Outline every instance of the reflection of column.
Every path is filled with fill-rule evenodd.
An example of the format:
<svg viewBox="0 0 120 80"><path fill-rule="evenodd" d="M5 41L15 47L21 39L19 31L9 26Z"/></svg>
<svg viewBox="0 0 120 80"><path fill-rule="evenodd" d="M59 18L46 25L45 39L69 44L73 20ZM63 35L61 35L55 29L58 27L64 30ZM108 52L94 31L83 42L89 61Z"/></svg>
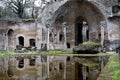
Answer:
<svg viewBox="0 0 120 80"><path fill-rule="evenodd" d="M64 37L64 50L68 49L67 48L66 41L67 43L66 36L66 23L64 22L62 26L63 27Z"/></svg>
<svg viewBox="0 0 120 80"><path fill-rule="evenodd" d="M47 56L47 78L49 78L49 56Z"/></svg>
<svg viewBox="0 0 120 80"><path fill-rule="evenodd" d="M66 80L66 66L67 68L66 63L67 56L64 56L64 71L63 76L63 80Z"/></svg>
<svg viewBox="0 0 120 80"><path fill-rule="evenodd" d="M87 70L86 72L87 68L88 67L84 66L82 68L83 80L86 80L87 76Z"/></svg>

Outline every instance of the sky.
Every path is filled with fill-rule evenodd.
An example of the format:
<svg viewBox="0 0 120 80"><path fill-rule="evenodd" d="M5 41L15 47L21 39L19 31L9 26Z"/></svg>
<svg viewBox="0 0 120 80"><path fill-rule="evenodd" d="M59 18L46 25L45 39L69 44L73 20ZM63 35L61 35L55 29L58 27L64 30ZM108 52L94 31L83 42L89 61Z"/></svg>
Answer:
<svg viewBox="0 0 120 80"><path fill-rule="evenodd" d="M41 0L36 0L35 3L36 6L39 7L41 3ZM51 0L46 0L48 2Z"/></svg>

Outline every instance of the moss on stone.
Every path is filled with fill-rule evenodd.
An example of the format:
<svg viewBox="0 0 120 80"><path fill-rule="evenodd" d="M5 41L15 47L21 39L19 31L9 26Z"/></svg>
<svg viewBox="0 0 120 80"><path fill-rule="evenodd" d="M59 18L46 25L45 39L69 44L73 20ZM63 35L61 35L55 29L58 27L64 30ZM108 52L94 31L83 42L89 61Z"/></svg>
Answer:
<svg viewBox="0 0 120 80"><path fill-rule="evenodd" d="M94 67L98 66L100 64L90 60L85 59L77 58L76 58L74 60L75 62L83 65L83 66Z"/></svg>
<svg viewBox="0 0 120 80"><path fill-rule="evenodd" d="M99 43L90 41L86 41L88 42L83 42L83 44L79 44L77 47L76 45L74 49L77 50L86 50L93 49L99 46Z"/></svg>

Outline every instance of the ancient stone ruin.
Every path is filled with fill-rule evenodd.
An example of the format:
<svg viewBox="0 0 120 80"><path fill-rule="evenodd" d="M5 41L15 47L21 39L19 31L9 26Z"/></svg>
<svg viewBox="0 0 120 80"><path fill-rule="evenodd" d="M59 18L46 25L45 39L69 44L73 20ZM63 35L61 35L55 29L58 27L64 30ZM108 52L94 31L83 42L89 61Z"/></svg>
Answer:
<svg viewBox="0 0 120 80"><path fill-rule="evenodd" d="M32 49L48 49L46 50L53 49L71 49L75 46L89 40L92 41L96 40L99 41L102 47L105 47L111 50L113 50L120 45L120 27L119 20L120 22L119 13L119 5L112 5L108 7L104 4L105 0L84 0L86 1L78 0L57 0L49 2L49 3L42 13L39 14L40 19L37 20L33 19L13 20L0 20L0 49L7 50L13 50L25 48Z"/></svg>

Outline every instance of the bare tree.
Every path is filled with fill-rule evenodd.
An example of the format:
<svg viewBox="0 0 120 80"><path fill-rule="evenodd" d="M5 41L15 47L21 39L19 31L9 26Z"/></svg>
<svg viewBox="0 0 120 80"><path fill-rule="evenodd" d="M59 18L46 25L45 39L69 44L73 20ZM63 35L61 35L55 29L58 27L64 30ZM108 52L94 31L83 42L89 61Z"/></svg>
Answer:
<svg viewBox="0 0 120 80"><path fill-rule="evenodd" d="M6 6L6 8L7 8L13 11L13 13L17 14L19 18L23 18L24 16L24 14L25 8L29 7L30 4L31 6L31 0L5 0L4 2Z"/></svg>
<svg viewBox="0 0 120 80"><path fill-rule="evenodd" d="M37 18L39 13L41 13L44 9L46 5L47 1L48 0L2 0L2 1L5 6L5 10L6 12L5 13L7 17L11 18L13 18L11 17L16 18L16 16L23 19L24 18ZM38 2L37 4L36 6L36 2Z"/></svg>

